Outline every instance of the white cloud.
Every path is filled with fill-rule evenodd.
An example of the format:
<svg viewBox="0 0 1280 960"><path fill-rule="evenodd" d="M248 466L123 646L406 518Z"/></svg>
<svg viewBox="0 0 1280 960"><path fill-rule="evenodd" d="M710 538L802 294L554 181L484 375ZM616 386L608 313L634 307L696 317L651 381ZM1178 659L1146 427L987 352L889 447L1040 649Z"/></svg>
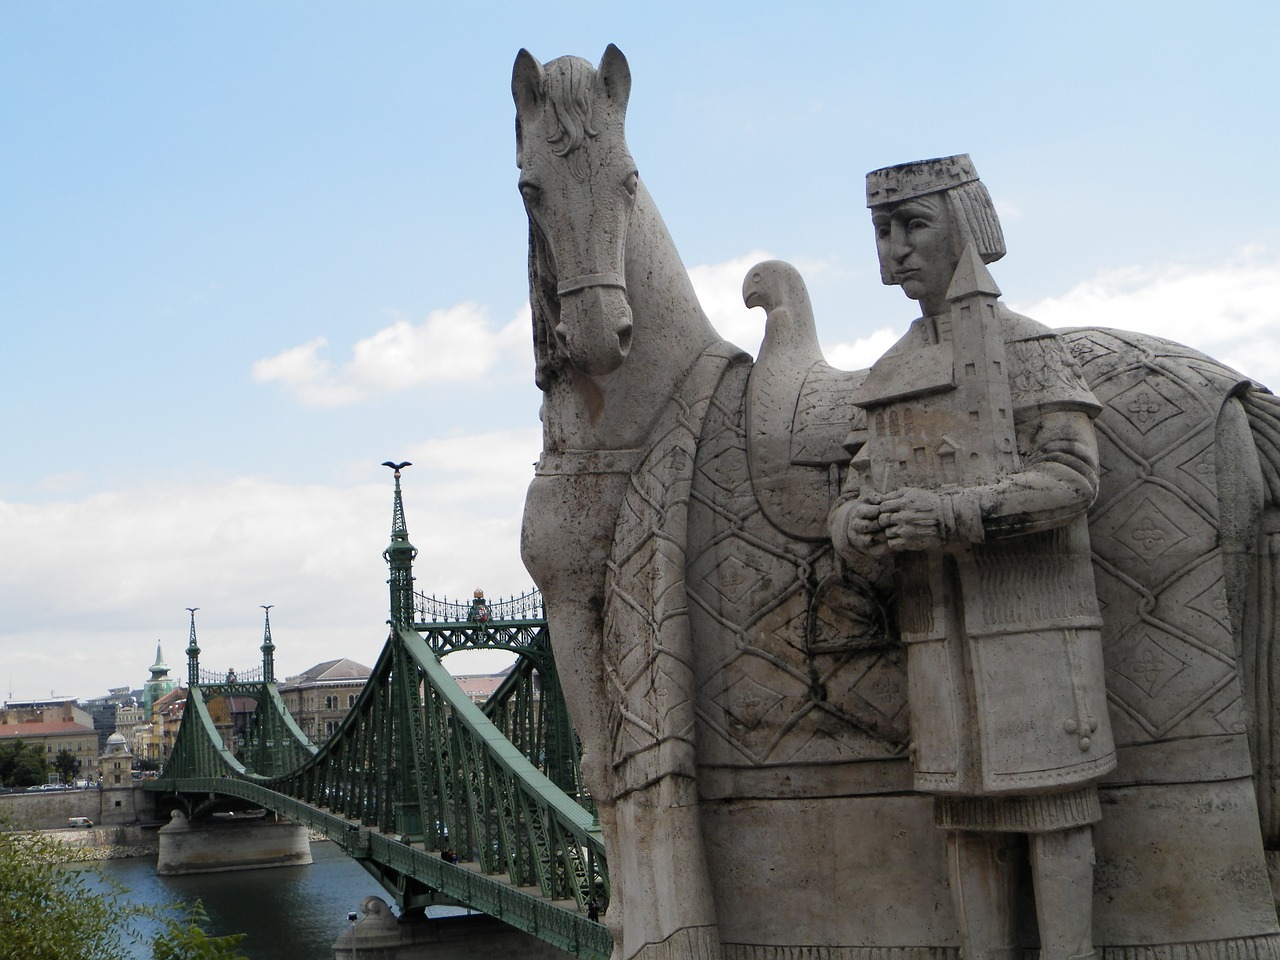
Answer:
<svg viewBox="0 0 1280 960"><path fill-rule="evenodd" d="M388 603L385 565L381 555L389 540L392 512L390 476L380 482L342 486L290 485L246 476L223 483L102 493L81 500L32 504L0 503L0 608L8 611L0 635L8 667L0 682L13 682L16 696L43 696L49 683L74 696L95 696L112 686L142 683L159 639L174 676L183 675L188 606L196 606L203 665L215 669L252 667L260 658L262 604L270 602L280 673L296 673L324 659L349 656L371 664L384 638ZM412 449L402 483L411 540L419 550L415 571L417 589L436 596L467 597L480 585L493 597L524 593L532 584L518 553L523 498L541 442L539 429L533 427L429 442Z"/></svg>
<svg viewBox="0 0 1280 960"><path fill-rule="evenodd" d="M1019 220L1023 218L1024 214L1021 208L1007 198L997 196L992 198L995 207L1000 220L1006 222L1011 222Z"/></svg>
<svg viewBox="0 0 1280 960"><path fill-rule="evenodd" d="M901 328L883 327L864 337L853 340L824 346L824 351L828 364L844 370L858 370L868 368L896 342L905 331L905 325Z"/></svg>
<svg viewBox="0 0 1280 960"><path fill-rule="evenodd" d="M757 249L735 258L717 263L698 265L688 269L688 273L702 307L715 328L725 339L754 355L758 352L765 330L765 312L760 308L746 308L742 296L743 282L749 270L758 263L775 258L769 252ZM830 265L824 261L806 260L793 262L801 274L810 280L830 272Z"/></svg>
<svg viewBox="0 0 1280 960"><path fill-rule="evenodd" d="M1095 326L1147 332L1191 346L1273 388L1280 388L1280 259L1266 257L1258 251L1244 251L1238 258L1218 264L1192 266L1183 264L1134 266L1106 271L1058 296L1012 307L1052 327Z"/></svg>
<svg viewBox="0 0 1280 960"><path fill-rule="evenodd" d="M699 265L689 269L689 275L704 309L717 331L729 341L753 354L758 353L765 329L765 313L761 308L748 309L743 302L741 293L744 278L751 267L764 260L772 259L771 254L762 250L754 250L741 256L715 264ZM869 366L900 337L906 326L905 321L900 329L881 327L867 336L846 342L824 343L823 350L827 361L838 368L850 370L862 369ZM804 277L811 279L830 273L830 265L820 261L802 261L795 264ZM824 332L819 317L819 336Z"/></svg>
<svg viewBox="0 0 1280 960"><path fill-rule="evenodd" d="M527 344L530 325L527 308L501 329L495 330L484 307L472 301L432 312L418 324L401 317L353 345L350 359L338 367L319 354L329 344L323 336L254 363L251 377L257 382L277 382L308 406L337 406L356 402L380 393L394 392L426 383L457 383L479 378L491 370L503 352Z"/></svg>
<svg viewBox="0 0 1280 960"><path fill-rule="evenodd" d="M77 490L83 488L90 479L89 474L82 470L70 470L46 475L40 482L40 489L52 495L71 495Z"/></svg>
<svg viewBox="0 0 1280 960"><path fill-rule="evenodd" d="M333 373L333 364L319 356L319 351L327 345L327 338L319 336L303 344L284 351L272 357L255 362L252 369L253 380L260 382L278 381L297 394L305 404L320 406L334 406L360 399L363 394L351 385L342 383Z"/></svg>
<svg viewBox="0 0 1280 960"><path fill-rule="evenodd" d="M718 263L694 266L687 271L704 311L718 332L726 339L753 354L757 351L763 335L765 322L764 311L757 309L748 309L743 302L742 287L747 271L757 263L772 258L770 253L760 250L753 250L739 257Z"/></svg>

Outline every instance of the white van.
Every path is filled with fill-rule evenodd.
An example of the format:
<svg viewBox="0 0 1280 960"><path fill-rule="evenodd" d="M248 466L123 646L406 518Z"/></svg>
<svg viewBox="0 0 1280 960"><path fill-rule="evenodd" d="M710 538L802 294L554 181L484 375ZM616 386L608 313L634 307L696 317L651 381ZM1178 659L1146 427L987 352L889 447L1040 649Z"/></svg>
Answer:
<svg viewBox="0 0 1280 960"><path fill-rule="evenodd" d="M76 828L80 827L89 828L94 826L93 821L85 817L70 817L68 820L68 827Z"/></svg>

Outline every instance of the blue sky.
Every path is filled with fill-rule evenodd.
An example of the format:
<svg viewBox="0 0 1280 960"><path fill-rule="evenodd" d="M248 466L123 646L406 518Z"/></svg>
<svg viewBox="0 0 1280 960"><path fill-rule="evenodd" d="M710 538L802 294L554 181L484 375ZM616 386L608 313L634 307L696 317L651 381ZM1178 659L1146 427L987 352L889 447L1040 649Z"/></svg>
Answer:
<svg viewBox="0 0 1280 960"><path fill-rule="evenodd" d="M866 170L906 160L969 151L1002 212L1010 254L992 269L1010 304L1052 325L1094 324L1155 331L1214 353L1260 381L1280 386L1280 191L1276 187L1279 8L1274 4L796 3L490 4L331 3L105 4L44 2L0 6L0 512L0 693L93 695L144 679L158 639L178 667L192 605L209 666L247 666L256 659L262 603L271 603L282 673L344 654L371 664L383 637L390 478L382 459L414 460L404 482L420 587L440 595L511 594L529 586L516 552L521 502L539 446L525 286L526 223L516 189L510 67L522 45L544 61L569 52L596 61L610 41L628 55L633 75L627 140L713 319L727 337L754 351L763 321L738 299L744 270L767 254L796 262L808 280L829 359L849 368L867 365L912 318L911 303L879 283L862 186Z"/></svg>

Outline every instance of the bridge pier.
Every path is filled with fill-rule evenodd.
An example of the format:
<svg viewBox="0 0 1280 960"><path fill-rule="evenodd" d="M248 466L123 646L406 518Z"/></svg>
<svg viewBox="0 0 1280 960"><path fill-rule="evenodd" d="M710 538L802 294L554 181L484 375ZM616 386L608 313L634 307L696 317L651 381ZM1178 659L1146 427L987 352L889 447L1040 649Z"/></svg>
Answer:
<svg viewBox="0 0 1280 960"><path fill-rule="evenodd" d="M212 818L191 822L182 811L173 811L170 822L159 830L159 848L156 873L162 876L216 872L269 867L312 864L308 832L306 828L286 821L278 821L273 816Z"/></svg>
<svg viewBox="0 0 1280 960"><path fill-rule="evenodd" d="M362 917L339 936L333 945L335 960L570 960L572 955L487 915L477 913L464 916L436 918L398 919L380 897L370 896L360 902Z"/></svg>

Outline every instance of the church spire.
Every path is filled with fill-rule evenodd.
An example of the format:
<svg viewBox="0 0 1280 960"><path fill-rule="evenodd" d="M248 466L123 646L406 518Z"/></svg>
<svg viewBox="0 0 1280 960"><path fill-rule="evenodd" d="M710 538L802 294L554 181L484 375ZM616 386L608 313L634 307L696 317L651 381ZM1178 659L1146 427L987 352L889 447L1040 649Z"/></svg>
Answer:
<svg viewBox="0 0 1280 960"><path fill-rule="evenodd" d="M158 641L156 652L155 660L153 664L149 669L152 681L156 681L165 679L168 671L168 665L164 662L160 643Z"/></svg>
<svg viewBox="0 0 1280 960"><path fill-rule="evenodd" d="M177 686L177 682L168 675L168 666L164 661L160 644L157 643L155 661L149 669L150 676L143 686L143 693L142 704L145 716L150 717L151 709L155 702Z"/></svg>
<svg viewBox="0 0 1280 960"><path fill-rule="evenodd" d="M263 671L263 682L268 683L274 683L274 652L275 648L271 635L269 612L273 605L261 605L265 615L264 638L261 646Z"/></svg>
<svg viewBox="0 0 1280 960"><path fill-rule="evenodd" d="M412 464L408 462L395 463L387 460L383 465L393 469L395 484L391 542L383 555L390 569L389 579L391 623L394 628L409 628L412 622L413 610L413 582L412 563L417 551L409 541L403 506L400 482L401 470Z"/></svg>

